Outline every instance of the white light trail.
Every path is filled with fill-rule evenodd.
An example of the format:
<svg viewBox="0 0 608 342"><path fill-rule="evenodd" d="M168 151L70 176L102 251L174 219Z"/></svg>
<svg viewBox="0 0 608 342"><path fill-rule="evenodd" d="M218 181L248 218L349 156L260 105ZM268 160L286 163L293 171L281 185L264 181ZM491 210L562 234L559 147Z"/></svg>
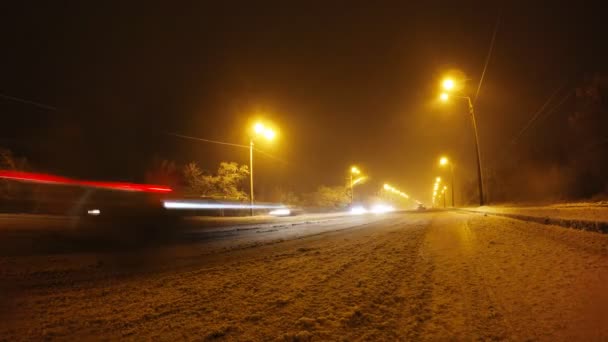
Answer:
<svg viewBox="0 0 608 342"><path fill-rule="evenodd" d="M185 200L175 201L176 200L171 201L167 200L168 201L163 201L163 206L167 209L251 209L249 208L258 209L288 209L282 205L255 205L232 203L213 203L198 201L183 201Z"/></svg>
<svg viewBox="0 0 608 342"><path fill-rule="evenodd" d="M350 213L354 215L359 215L367 213L367 210L362 206L356 206L352 208L351 209Z"/></svg>
<svg viewBox="0 0 608 342"><path fill-rule="evenodd" d="M291 211L289 209L285 208L283 209L276 209L269 212L269 215L276 216L287 216L291 215Z"/></svg>

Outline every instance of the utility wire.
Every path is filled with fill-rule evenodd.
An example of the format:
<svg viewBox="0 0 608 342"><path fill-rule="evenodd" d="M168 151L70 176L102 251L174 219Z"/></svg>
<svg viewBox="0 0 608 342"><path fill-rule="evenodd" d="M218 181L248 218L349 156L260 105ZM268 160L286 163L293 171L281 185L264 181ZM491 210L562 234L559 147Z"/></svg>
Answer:
<svg viewBox="0 0 608 342"><path fill-rule="evenodd" d="M539 109L535 112L530 120L526 124L511 141L511 145L516 144L517 140L524 134L526 130L532 126L532 125L542 113L545 109L553 100L558 93L565 87L566 83L565 83L556 88L555 90Z"/></svg>
<svg viewBox="0 0 608 342"><path fill-rule="evenodd" d="M535 120L539 117L544 110L551 102L556 95L562 90L566 83L564 83L554 90L554 91L545 101L534 113L530 119L526 124L511 140L511 141L502 151L499 158L496 159L496 164L506 159L509 152L516 144L519 139L524 134L526 130L530 128Z"/></svg>
<svg viewBox="0 0 608 342"><path fill-rule="evenodd" d="M569 99L573 94L573 93L574 92L570 91L553 107L542 116L535 124L538 124L545 120L554 113L557 109L558 108L565 103L565 101Z"/></svg>
<svg viewBox="0 0 608 342"><path fill-rule="evenodd" d="M20 98L0 93L0 98L31 105L44 109L54 111L59 111L59 109L55 107L37 102Z"/></svg>
<svg viewBox="0 0 608 342"><path fill-rule="evenodd" d="M214 140L199 138L170 132L166 132L165 134L181 138L205 142L217 144L243 148L249 149L251 146L246 145L231 143ZM270 154L259 149L254 147L253 150L272 159L283 163L288 165L288 162Z"/></svg>
<svg viewBox="0 0 608 342"><path fill-rule="evenodd" d="M473 102L475 105L478 98L488 65L492 54L496 37L499 26L501 19L501 15L502 9L501 9L498 16L497 20L495 24L493 33L488 53L486 57L483 70Z"/></svg>
<svg viewBox="0 0 608 342"><path fill-rule="evenodd" d="M247 145L237 144L219 141L200 138L189 136L173 133L168 132L165 134L186 139L194 140L212 143L217 144L226 145L244 148L249 148L249 146Z"/></svg>
<svg viewBox="0 0 608 342"><path fill-rule="evenodd" d="M258 152L259 153L276 161L280 162L284 164L288 164L288 162L284 160L270 154L254 147L254 151Z"/></svg>

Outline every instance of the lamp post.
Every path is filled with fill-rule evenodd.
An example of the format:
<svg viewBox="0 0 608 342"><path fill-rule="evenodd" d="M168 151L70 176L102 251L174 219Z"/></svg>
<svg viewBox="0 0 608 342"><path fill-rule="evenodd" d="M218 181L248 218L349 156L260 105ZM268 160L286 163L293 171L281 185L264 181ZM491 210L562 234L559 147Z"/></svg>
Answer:
<svg viewBox="0 0 608 342"><path fill-rule="evenodd" d="M254 139L255 137L262 136L266 139L270 141L274 139L276 135L276 132L270 128L266 127L263 123L257 122L253 127L253 134L250 138L249 161L250 170L249 168L250 176L250 215L253 216L254 214L253 210L254 206L254 194L253 171L253 161Z"/></svg>
<svg viewBox="0 0 608 342"><path fill-rule="evenodd" d="M454 181L455 178L454 173L454 163L450 161L447 157L444 156L439 159L439 165L442 167L449 165L450 166L451 176L451 197L452 207L455 207L455 199L454 190L455 192Z"/></svg>
<svg viewBox="0 0 608 342"><path fill-rule="evenodd" d="M350 181L351 195L351 206L353 205L354 201L354 187L355 183L353 180L353 176L355 175L359 175L361 172L356 166L352 166L350 170Z"/></svg>
<svg viewBox="0 0 608 342"><path fill-rule="evenodd" d="M480 206L484 206L483 182L480 152L478 134L474 108L473 104L469 96L452 96L454 97L467 100L468 108L474 132L477 164L478 188L479 196L479 200ZM455 82L450 79L445 79L442 84L443 88L447 91L453 90L455 86ZM443 93L440 95L440 99L445 102L449 100L450 96L448 93Z"/></svg>
<svg viewBox="0 0 608 342"><path fill-rule="evenodd" d="M441 182L441 177L436 177L435 182L433 188L433 195L432 199L433 207L435 207L435 201L437 198L439 187L439 186Z"/></svg>

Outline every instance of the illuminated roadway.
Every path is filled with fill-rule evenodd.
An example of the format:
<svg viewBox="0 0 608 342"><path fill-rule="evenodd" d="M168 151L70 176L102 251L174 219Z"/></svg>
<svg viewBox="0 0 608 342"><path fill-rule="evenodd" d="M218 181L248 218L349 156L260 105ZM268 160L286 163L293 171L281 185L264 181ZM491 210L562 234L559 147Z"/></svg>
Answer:
<svg viewBox="0 0 608 342"><path fill-rule="evenodd" d="M174 230L149 231L145 239L142 230L123 226L102 233L100 229L84 232L69 226L69 219L57 217L0 216L1 269L0 340L70 339L136 339L196 340L221 338L239 340L523 340L605 340L608 336L608 293L604 290L608 279L608 236L480 214L440 212L409 212L358 216L320 215L275 219L191 219Z"/></svg>

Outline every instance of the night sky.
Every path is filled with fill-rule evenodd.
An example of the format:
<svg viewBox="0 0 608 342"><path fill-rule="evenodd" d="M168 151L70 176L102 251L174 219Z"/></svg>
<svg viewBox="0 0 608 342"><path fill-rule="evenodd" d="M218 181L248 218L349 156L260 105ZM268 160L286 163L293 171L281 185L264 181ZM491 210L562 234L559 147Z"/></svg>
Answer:
<svg viewBox="0 0 608 342"><path fill-rule="evenodd" d="M36 170L84 178L141 181L155 156L183 163L193 160L212 171L222 159L247 163L247 150L183 140L164 134L170 132L237 143L247 143L247 124L260 112L280 128L280 136L272 146L260 143L258 147L287 161L286 165L259 155L257 174L262 188L278 185L298 191L308 191L321 184L341 185L351 164L356 164L376 182L387 181L415 196L427 196L435 176L442 172L436 166L437 157L444 152L457 161L462 178L474 176L474 146L464 101L441 106L437 102L439 80L445 71L458 68L470 78L465 92L475 94L497 18L500 22L493 54L476 107L484 162L491 163L556 87L563 82L573 87L585 72L604 71L606 63L606 27L597 8L574 1L563 7L555 4L505 3L501 9L491 2L428 2L414 6L380 1L268 2L246 1L214 6L211 1L131 4L81 1L68 6L64 1L1 5L0 93L52 106L55 111L0 98L0 145L28 158Z"/></svg>

